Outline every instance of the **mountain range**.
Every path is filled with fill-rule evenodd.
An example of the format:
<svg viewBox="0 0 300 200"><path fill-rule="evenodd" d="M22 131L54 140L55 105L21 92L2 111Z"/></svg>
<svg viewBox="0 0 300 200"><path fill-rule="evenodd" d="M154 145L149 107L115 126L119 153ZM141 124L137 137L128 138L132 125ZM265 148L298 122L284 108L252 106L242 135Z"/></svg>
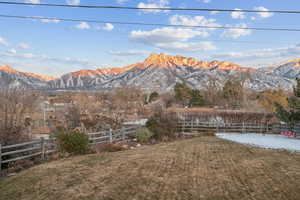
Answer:
<svg viewBox="0 0 300 200"><path fill-rule="evenodd" d="M54 78L49 76L43 76L32 73L20 72L8 66L0 66L0 87L16 87L36 89L51 89L55 90L68 89L90 89L94 90L111 89L119 87L137 87L149 90L166 91L172 89L177 82L185 82L192 87L201 89L206 87L210 80L215 80L216 85L223 85L226 80L234 76L241 76L245 77L245 87L258 91L280 87L286 89L291 89L295 83L295 78L300 77L300 58L289 61L274 67L267 67L258 69L243 67L234 63L222 61L211 61L213 62L200 61L194 58L189 58L181 56L173 56L153 53L142 62L134 64L121 68L101 68L94 70L84 70L67 73L58 78Z"/></svg>

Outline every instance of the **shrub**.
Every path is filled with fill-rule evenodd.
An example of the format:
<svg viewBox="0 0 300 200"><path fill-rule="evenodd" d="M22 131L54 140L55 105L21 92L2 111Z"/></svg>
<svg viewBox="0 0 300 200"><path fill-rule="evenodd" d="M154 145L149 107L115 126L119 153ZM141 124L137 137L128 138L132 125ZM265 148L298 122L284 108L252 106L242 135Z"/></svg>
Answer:
<svg viewBox="0 0 300 200"><path fill-rule="evenodd" d="M61 130L54 136L57 138L60 151L63 152L65 152L73 154L83 154L88 152L89 150L89 140L88 136L84 133L77 131L71 131Z"/></svg>
<svg viewBox="0 0 300 200"><path fill-rule="evenodd" d="M165 113L160 110L158 111L156 111L154 115L147 121L146 126L153 134L153 138L159 140L165 140L174 139L177 135L176 136L177 126L177 120L175 116L174 115Z"/></svg>
<svg viewBox="0 0 300 200"><path fill-rule="evenodd" d="M136 133L136 137L139 142L145 143L149 142L150 138L154 135L153 134L148 128L141 128L139 129L138 129Z"/></svg>
<svg viewBox="0 0 300 200"><path fill-rule="evenodd" d="M158 99L159 95L156 91L155 91L151 93L149 97L149 103L150 103Z"/></svg>
<svg viewBox="0 0 300 200"><path fill-rule="evenodd" d="M158 120L154 117L150 118L146 123L146 125L147 129L154 133L158 131L159 124Z"/></svg>

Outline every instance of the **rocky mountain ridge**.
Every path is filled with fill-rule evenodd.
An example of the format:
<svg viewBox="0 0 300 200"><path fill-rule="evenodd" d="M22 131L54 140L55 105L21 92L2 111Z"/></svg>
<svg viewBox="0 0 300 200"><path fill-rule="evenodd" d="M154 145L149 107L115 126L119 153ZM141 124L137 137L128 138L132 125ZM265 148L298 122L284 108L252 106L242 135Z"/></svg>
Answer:
<svg viewBox="0 0 300 200"><path fill-rule="evenodd" d="M162 54L157 54L153 53L143 62L137 63L121 68L101 68L94 70L82 70L65 74L58 78L46 77L31 73L19 72L10 67L6 66L0 67L0 87L21 87L39 89L112 89L118 87L138 87L149 90L166 91L172 89L177 82L185 82L195 88L205 88L210 80L215 79L218 85L222 85L229 78L233 76L241 76L246 77L245 86L251 89L259 91L269 89L273 89L279 86L286 89L292 88L296 78L300 76L300 59L295 59L273 68L262 68L258 69L243 67L234 63L222 61L215 61L207 62L181 56L173 56Z"/></svg>

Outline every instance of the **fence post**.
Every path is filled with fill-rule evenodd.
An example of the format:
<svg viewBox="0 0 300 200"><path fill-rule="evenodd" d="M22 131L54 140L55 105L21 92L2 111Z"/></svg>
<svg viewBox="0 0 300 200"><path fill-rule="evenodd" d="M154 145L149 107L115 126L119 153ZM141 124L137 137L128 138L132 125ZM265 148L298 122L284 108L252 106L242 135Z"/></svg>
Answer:
<svg viewBox="0 0 300 200"><path fill-rule="evenodd" d="M45 142L44 137L41 137L41 157L43 161L45 158Z"/></svg>
<svg viewBox="0 0 300 200"><path fill-rule="evenodd" d="M0 178L1 176L1 172L2 164L1 166L2 160L2 147L0 143Z"/></svg>
<svg viewBox="0 0 300 200"><path fill-rule="evenodd" d="M109 132L109 141L111 144L113 139L112 136L112 129L110 127Z"/></svg>
<svg viewBox="0 0 300 200"><path fill-rule="evenodd" d="M124 127L121 127L122 140L125 141L125 131Z"/></svg>
<svg viewBox="0 0 300 200"><path fill-rule="evenodd" d="M244 128L245 130L244 122L243 120L242 127L242 132L243 134L245 132Z"/></svg>
<svg viewBox="0 0 300 200"><path fill-rule="evenodd" d="M185 128L184 130L185 126L185 115L182 123L182 133L183 135Z"/></svg>

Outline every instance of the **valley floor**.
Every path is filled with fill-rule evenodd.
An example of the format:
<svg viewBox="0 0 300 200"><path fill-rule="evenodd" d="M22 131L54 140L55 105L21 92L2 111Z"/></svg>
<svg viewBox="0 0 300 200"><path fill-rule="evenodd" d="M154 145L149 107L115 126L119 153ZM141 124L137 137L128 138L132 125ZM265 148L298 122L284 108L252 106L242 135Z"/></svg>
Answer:
<svg viewBox="0 0 300 200"><path fill-rule="evenodd" d="M90 200L149 199L161 199L165 200L184 199L209 199L213 200L222 199L259 199L263 200L270 199L300 199L300 153L295 153L284 151L269 150L247 146L212 137L200 137L191 139L150 146L145 146L135 150L112 153L106 153L74 157L43 164L24 171L15 176L0 181L0 200L18 200L23 199L30 200L49 199L57 200L62 199L66 200L77 199Z"/></svg>

